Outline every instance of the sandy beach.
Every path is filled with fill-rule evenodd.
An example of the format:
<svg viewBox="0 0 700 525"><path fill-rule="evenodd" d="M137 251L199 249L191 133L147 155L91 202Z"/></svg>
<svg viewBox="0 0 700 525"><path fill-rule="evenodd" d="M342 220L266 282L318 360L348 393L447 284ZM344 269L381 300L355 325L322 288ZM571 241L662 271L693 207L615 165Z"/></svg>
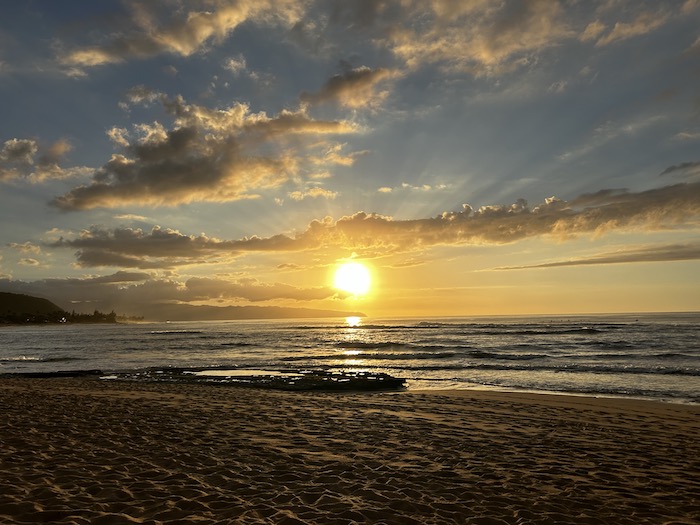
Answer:
<svg viewBox="0 0 700 525"><path fill-rule="evenodd" d="M101 381L85 378L3 378L0 383L0 523L121 524L125 523L418 524L688 524L700 522L700 407L618 399L468 391L365 393L278 392L222 386Z"/></svg>

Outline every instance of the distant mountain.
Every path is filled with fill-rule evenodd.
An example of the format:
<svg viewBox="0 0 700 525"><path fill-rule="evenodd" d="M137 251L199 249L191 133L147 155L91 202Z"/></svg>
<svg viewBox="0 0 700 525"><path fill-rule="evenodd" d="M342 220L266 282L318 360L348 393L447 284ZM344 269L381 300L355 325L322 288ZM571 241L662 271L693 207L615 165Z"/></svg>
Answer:
<svg viewBox="0 0 700 525"><path fill-rule="evenodd" d="M129 316L142 317L147 321L175 321L275 319L336 317L347 317L352 316L365 317L365 313L303 308L298 308L267 306L196 306L184 304L146 304L130 306ZM116 321L116 313L104 314L97 311L93 314L67 313L61 307L46 299L17 293L0 292L0 323L53 322L112 322Z"/></svg>
<svg viewBox="0 0 700 525"><path fill-rule="evenodd" d="M64 312L63 308L46 299L27 295L4 292L0 292L0 316L6 316L20 314L39 315L43 316L58 313Z"/></svg>
<svg viewBox="0 0 700 525"><path fill-rule="evenodd" d="M150 304L135 308L131 315L143 316L145 320L158 321L170 320L174 321L221 320L274 319L336 317L348 317L352 316L365 317L365 313L357 312L347 312L332 310L266 306L229 306L225 307L211 306L197 306L181 304Z"/></svg>

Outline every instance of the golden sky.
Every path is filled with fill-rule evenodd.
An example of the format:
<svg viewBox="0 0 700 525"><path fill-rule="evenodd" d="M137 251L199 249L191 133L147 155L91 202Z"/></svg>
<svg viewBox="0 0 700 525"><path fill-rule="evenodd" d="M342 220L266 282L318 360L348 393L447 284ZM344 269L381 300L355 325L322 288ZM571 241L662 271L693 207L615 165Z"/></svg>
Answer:
<svg viewBox="0 0 700 525"><path fill-rule="evenodd" d="M97 3L17 2L0 8L0 96L4 102L0 143L0 290L45 296L67 309L146 315L164 304L301 308L363 312L373 317L526 314L699 310L700 302L700 126L699 122L700 2L612 1L339 1L163 0L144 3L111 0ZM362 262L373 281L367 294L355 297L333 286L336 269L347 261Z"/></svg>

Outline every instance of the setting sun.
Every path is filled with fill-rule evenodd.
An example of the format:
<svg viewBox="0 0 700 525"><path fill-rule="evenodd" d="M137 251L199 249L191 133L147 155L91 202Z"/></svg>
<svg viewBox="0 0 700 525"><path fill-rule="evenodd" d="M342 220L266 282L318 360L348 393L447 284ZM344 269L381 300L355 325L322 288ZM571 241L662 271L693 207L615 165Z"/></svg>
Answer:
<svg viewBox="0 0 700 525"><path fill-rule="evenodd" d="M365 265L357 262L349 262L341 265L336 271L334 278L334 286L339 289L355 296L365 295L369 291L371 282L370 272Z"/></svg>

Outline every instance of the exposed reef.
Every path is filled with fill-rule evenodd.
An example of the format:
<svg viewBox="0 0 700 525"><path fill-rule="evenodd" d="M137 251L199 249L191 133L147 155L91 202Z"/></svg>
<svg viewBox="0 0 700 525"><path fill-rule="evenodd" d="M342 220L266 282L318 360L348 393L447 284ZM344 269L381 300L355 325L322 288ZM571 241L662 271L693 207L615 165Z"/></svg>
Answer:
<svg viewBox="0 0 700 525"><path fill-rule="evenodd" d="M397 390L405 387L406 380L383 373L361 371L357 372L334 372L323 370L276 371L235 369L227 370L168 368L149 368L142 371L118 373L103 377L102 379L154 382L204 383L228 385L241 387L296 391L364 391Z"/></svg>

